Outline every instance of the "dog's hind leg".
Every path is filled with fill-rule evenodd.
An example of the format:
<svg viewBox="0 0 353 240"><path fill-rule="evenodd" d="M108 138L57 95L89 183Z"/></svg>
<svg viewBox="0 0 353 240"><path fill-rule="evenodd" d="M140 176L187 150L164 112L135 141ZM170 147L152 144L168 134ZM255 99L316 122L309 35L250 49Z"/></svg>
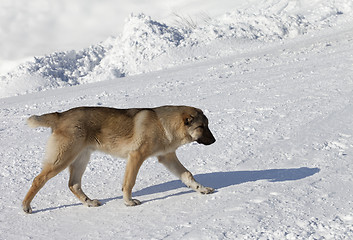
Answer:
<svg viewBox="0 0 353 240"><path fill-rule="evenodd" d="M197 182L194 178L190 171L187 170L181 163L178 159L175 153L176 152L172 152L162 156L158 156L158 158L159 162L163 164L166 168L181 180L186 186L191 188L194 190L203 194L208 194L214 192L214 188L206 187Z"/></svg>
<svg viewBox="0 0 353 240"><path fill-rule="evenodd" d="M91 152L88 150L83 150L75 160L70 166L69 168L70 172L69 187L70 189L73 193L83 204L88 206L89 207L96 207L101 205L101 203L97 200L96 199L92 200L89 198L87 196L83 191L81 187L81 182L82 176L90 159Z"/></svg>
<svg viewBox="0 0 353 240"><path fill-rule="evenodd" d="M81 150L78 144L69 140L69 138L58 135L54 133L50 138L48 143L45 160L42 171L39 175L35 177L31 186L22 203L23 210L27 213L32 213L32 208L31 210L30 204L34 197L45 184L48 180L52 178L67 167L77 156Z"/></svg>

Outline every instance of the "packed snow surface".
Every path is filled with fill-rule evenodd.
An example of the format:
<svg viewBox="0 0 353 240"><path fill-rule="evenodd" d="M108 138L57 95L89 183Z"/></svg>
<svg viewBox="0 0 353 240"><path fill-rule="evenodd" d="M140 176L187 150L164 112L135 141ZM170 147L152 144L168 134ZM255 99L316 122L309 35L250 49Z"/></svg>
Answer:
<svg viewBox="0 0 353 240"><path fill-rule="evenodd" d="M22 64L16 69L0 77L0 187L2 203L0 207L0 239L236 239L353 239L353 183L353 123L353 4L350 0L332 1L283 1L259 1L250 9L235 9L217 18L210 18L196 24L187 19L175 26L159 22L143 14L133 14L127 19L122 35L78 51L55 52ZM31 115L64 110L79 106L106 106L119 108L152 107L167 104L190 105L204 109L217 142L209 146L191 144L181 147L177 152L180 160L203 185L218 189L214 194L201 195L188 189L152 157L143 163L132 195L142 201L142 205L128 208L123 204L121 186L126 161L100 153L94 153L83 178L83 188L90 197L99 199L104 205L97 208L86 208L76 199L67 187L68 173L64 171L49 181L32 201L33 215L23 213L21 203L34 178L40 171L46 141L51 131L45 128L29 129L25 120Z"/></svg>

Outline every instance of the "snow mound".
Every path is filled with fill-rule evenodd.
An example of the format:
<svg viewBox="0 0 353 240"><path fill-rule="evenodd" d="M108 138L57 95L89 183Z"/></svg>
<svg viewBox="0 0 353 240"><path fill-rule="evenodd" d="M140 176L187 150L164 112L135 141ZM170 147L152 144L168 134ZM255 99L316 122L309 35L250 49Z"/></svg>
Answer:
<svg viewBox="0 0 353 240"><path fill-rule="evenodd" d="M128 74L135 74L140 73L139 66L156 58L157 57L166 53L171 49L179 46L185 39L185 35L181 30L153 20L150 17L143 14L132 15L127 19L121 36L113 39L108 39L105 43L109 51L98 67L93 72L91 78L96 78L102 75L106 78L118 77L122 77Z"/></svg>
<svg viewBox="0 0 353 240"><path fill-rule="evenodd" d="M58 52L42 57L35 57L33 61L26 62L13 71L4 76L0 76L0 97L5 97L54 88L106 80L163 69L196 59L194 51L187 51L196 47L208 45L220 40L239 39L244 39L268 42L286 38L292 38L307 33L308 31L330 26L337 22L338 16L345 15L349 16L353 8L351 3L345 2L338 4L340 8L329 1L326 5L322 5L318 8L303 15L298 13L290 14L287 10L293 8L289 5L280 8L276 5L256 11L252 9L244 10L237 10L226 14L216 19L208 19L201 24L193 25L186 22L182 26L174 27L158 22L143 14L131 15L127 20L121 36L109 38L104 42L79 51ZM183 56L175 56L177 51L183 52ZM201 56L202 59L210 56Z"/></svg>
<svg viewBox="0 0 353 240"><path fill-rule="evenodd" d="M98 65L105 55L106 49L101 45L95 45L80 51L57 52L43 57L34 57L34 61L29 61L19 66L16 70L9 73L5 76L0 76L0 97L3 97L33 92L54 88L79 84L84 83L83 79Z"/></svg>

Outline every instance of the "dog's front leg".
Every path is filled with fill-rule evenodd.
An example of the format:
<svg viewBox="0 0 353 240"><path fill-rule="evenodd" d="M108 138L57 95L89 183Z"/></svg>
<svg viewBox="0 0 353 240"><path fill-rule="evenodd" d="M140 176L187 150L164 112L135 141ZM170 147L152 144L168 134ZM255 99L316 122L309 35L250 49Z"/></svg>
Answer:
<svg viewBox="0 0 353 240"><path fill-rule="evenodd" d="M144 160L145 160L140 153L136 151L129 154L129 159L128 157L125 173L123 185L122 191L123 189L123 198L126 206L131 206L140 205L141 203L140 201L136 199L132 199L132 189L135 184L136 179L139 169L141 166Z"/></svg>
<svg viewBox="0 0 353 240"><path fill-rule="evenodd" d="M181 164L176 155L174 151L165 155L161 156L158 157L159 162L163 164L166 168L181 180L186 186L191 188L194 190L203 194L208 194L214 192L214 188L206 187L197 182L194 178L190 171L189 171Z"/></svg>

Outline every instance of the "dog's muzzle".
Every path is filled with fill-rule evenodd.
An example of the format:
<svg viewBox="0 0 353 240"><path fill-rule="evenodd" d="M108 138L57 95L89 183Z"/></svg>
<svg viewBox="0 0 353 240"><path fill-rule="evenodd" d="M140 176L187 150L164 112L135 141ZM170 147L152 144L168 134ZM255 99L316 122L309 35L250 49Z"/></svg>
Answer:
<svg viewBox="0 0 353 240"><path fill-rule="evenodd" d="M206 129L206 130L203 135L203 136L198 139L197 142L197 143L206 145L210 145L214 143L216 140L213 135L209 129Z"/></svg>

